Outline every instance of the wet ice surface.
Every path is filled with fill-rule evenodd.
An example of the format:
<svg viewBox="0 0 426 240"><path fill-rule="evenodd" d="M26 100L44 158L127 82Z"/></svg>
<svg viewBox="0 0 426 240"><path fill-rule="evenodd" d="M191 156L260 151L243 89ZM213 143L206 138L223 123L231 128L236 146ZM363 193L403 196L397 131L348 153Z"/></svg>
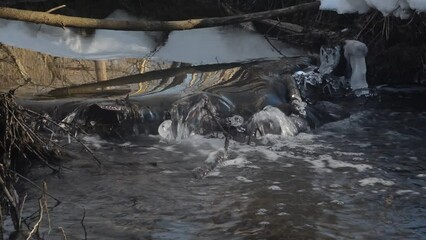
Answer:
<svg viewBox="0 0 426 240"><path fill-rule="evenodd" d="M41 170L34 171L32 176L39 180L46 178L50 193L60 199L62 203L50 211L53 227L52 237L61 235L56 228L64 227L69 239L80 239L85 235L80 223L84 207L86 214L85 223L89 239L325 239L422 239L426 233L426 205L426 169L424 144L426 136L426 113L365 109L344 120L328 124L313 132L299 134L293 137L268 135L250 146L231 141L227 159L216 166L212 172L202 179L195 179L192 173L194 168L206 166L223 148L223 140L194 136L179 142L165 142L154 136L134 138L125 143L114 143L101 140L95 136L84 138L104 164L100 171L76 143L72 147L76 155L73 160L64 165L63 178L43 175ZM27 190L33 199L40 193L27 184ZM35 202L28 202L25 207L28 213L35 209ZM50 206L54 204L53 200L49 200Z"/></svg>

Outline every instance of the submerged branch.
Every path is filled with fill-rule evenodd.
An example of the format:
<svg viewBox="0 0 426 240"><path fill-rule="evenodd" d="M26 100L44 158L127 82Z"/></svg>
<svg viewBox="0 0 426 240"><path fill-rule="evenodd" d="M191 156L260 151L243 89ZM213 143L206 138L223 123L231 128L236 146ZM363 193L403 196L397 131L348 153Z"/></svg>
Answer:
<svg viewBox="0 0 426 240"><path fill-rule="evenodd" d="M54 89L47 93L47 95L56 97L61 96L70 96L76 94L88 94L93 93L97 91L97 89L128 84L147 82L159 79L173 77L180 74L188 74L198 72L206 72L232 68L255 64L255 62L251 62L247 63L237 63L217 64L194 66L187 66L183 67L166 69L162 70L156 70L139 74L121 77L104 81L99 82L82 84L80 85L67 87Z"/></svg>
<svg viewBox="0 0 426 240"><path fill-rule="evenodd" d="M249 22L254 20L265 19L305 11L319 9L320 4L319 0L314 2L307 3L280 9L240 15L227 17L218 17L198 19L193 19L174 21L158 21L136 20L137 21L123 20L97 19L76 17L67 16L48 13L17 9L12 8L0 7L0 18L30 22L34 23L43 24L61 27L72 27L94 29L127 30L130 31L164 31L183 30L199 28L204 28Z"/></svg>

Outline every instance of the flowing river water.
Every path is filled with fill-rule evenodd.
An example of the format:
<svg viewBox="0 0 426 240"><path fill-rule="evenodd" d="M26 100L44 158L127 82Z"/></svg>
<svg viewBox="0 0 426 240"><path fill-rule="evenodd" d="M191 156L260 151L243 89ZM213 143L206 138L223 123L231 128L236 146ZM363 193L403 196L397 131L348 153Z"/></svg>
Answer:
<svg viewBox="0 0 426 240"><path fill-rule="evenodd" d="M196 170L211 165L223 152L225 142L223 138L194 135L178 141L161 139L158 135L142 134L127 138L123 141L103 139L94 133L80 137L91 148L102 163L102 168L98 168L81 145L73 141L69 145L67 136L55 136L72 153L64 163L60 176L51 175L47 169L35 167L28 177L38 184L46 180L49 194L61 200L60 205L48 197L51 227L50 234L47 224L42 225L41 234L47 239L63 239L62 228L69 239L104 239L154 239L158 240L193 239L426 239L426 112L419 99L392 107L392 100L383 106L363 98L344 102L350 116L292 136L268 135L256 139L250 143L230 140L227 156L200 178ZM21 189L28 195L24 210L26 221L34 223L37 219L39 189L21 180ZM186 78L179 83L152 95L167 93L178 94L178 98L189 94L188 89L198 87L193 73L186 73ZM257 92L263 82L250 82L237 88L242 92ZM87 51L77 53L93 54L96 59L105 50L97 48ZM169 55L162 53L172 58L181 45L170 45ZM251 102L250 95L245 95L240 102ZM53 104L75 101L69 100L53 100ZM223 91L230 96L241 96L231 91ZM192 37L204 36L198 29ZM71 52L82 45L71 44ZM236 56L229 61L248 60ZM277 100L273 97L262 104L267 104ZM277 57L276 53L268 53L265 57ZM9 233L13 230L10 223L6 222ZM2 23L4 27L13 27L12 23ZM214 62L221 58L216 57L205 61ZM147 54L146 49L140 48L140 54ZM36 44L41 51L47 46ZM230 33L223 35L216 35L228 38ZM119 53L120 45L115 45ZM216 48L224 48L219 43ZM107 56L117 56L108 52ZM213 73L210 78L217 79ZM222 54L230 52L225 49Z"/></svg>
<svg viewBox="0 0 426 240"><path fill-rule="evenodd" d="M205 166L215 154L223 148L223 139L194 136L179 142L166 142L157 136L140 136L118 143L103 140L96 136L85 136L85 140L103 163L102 169L97 168L78 144L69 145L75 155L71 161L64 163L63 177L47 176L43 169L34 169L31 176L37 182L47 180L49 193L61 200L61 204L51 209L52 232L49 239L56 239L62 236L57 227L64 227L69 239L81 239L84 235L81 219L85 210L84 223L89 239L423 239L426 233L426 174L425 155L426 112L422 111L400 111L367 107L357 108L349 118L327 124L315 130L292 137L269 135L250 145L231 141L227 158L202 179L194 178L194 169ZM25 185L30 198L36 198L41 192L29 185ZM36 210L38 206L29 203L28 208ZM50 205L54 205L54 200L49 200Z"/></svg>

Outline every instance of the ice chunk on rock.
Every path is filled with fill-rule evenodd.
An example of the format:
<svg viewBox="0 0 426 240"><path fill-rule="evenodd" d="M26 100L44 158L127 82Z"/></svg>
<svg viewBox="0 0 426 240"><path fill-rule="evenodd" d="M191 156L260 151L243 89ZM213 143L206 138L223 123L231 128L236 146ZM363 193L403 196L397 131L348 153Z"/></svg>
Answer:
<svg viewBox="0 0 426 240"><path fill-rule="evenodd" d="M172 121L170 120L165 120L165 121L161 123L158 129L158 132L160 136L164 139L168 140L172 140L173 138L173 134L171 130Z"/></svg>
<svg viewBox="0 0 426 240"><path fill-rule="evenodd" d="M262 135L271 134L275 134L285 136L293 136L297 134L298 130L296 125L291 118L287 116L281 111L277 107L267 106L262 110L253 115L248 124L248 130L253 134L259 131Z"/></svg>

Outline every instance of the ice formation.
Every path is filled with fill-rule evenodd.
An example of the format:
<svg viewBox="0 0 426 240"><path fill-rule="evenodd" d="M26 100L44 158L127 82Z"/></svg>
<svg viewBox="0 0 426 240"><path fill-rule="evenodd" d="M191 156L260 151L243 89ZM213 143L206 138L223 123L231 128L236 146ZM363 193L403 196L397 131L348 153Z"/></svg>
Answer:
<svg viewBox="0 0 426 240"><path fill-rule="evenodd" d="M158 132L160 136L164 139L168 140L172 140L173 138L173 134L171 130L172 121L170 120L165 120L165 121L161 123L158 129Z"/></svg>
<svg viewBox="0 0 426 240"><path fill-rule="evenodd" d="M372 8L377 10L381 12L384 16L388 16L392 14L397 17L404 19L410 18L412 12L426 12L426 0L321 0L320 10L330 10L338 12L339 14L350 13L365 13Z"/></svg>
<svg viewBox="0 0 426 240"><path fill-rule="evenodd" d="M279 110L278 108L270 106L266 106L264 109L254 114L250 120L249 119L248 128L249 132L253 133L253 134L259 131L261 135L272 134L278 134L284 136L292 136L297 135L298 131L297 127L290 117L289 117Z"/></svg>
<svg viewBox="0 0 426 240"><path fill-rule="evenodd" d="M350 85L353 90L367 89L368 85L366 79L366 70L367 72L365 58L368 52L367 46L363 43L359 41L355 40L346 40L344 47L344 55L348 63L348 69L350 66L351 72L350 81Z"/></svg>
<svg viewBox="0 0 426 240"><path fill-rule="evenodd" d="M162 137L169 140L171 139L182 140L194 135L203 135L210 134L216 131L221 131L216 120L219 119L228 117L234 110L235 106L224 98L208 93L201 93L199 94L191 95L178 100L173 103L170 113L171 117L171 122L163 122L159 129L164 132L159 132Z"/></svg>
<svg viewBox="0 0 426 240"><path fill-rule="evenodd" d="M366 78L366 73L367 71L365 58L368 52L367 46L362 42L355 40L346 40L342 50L341 46L331 47L321 47L320 52L320 58L321 64L319 68L307 68L302 71L296 72L293 76L297 84L304 99L308 102L315 102L315 92L308 86L322 86L323 93L328 93L331 95L339 94L339 91L344 90L348 90L350 86L357 96L364 95L369 93ZM338 66L342 59L342 52L347 63L345 76L336 76L334 71Z"/></svg>
<svg viewBox="0 0 426 240"><path fill-rule="evenodd" d="M336 68L339 63L341 57L340 54L340 50L341 50L340 46L337 46L333 48L327 48L323 46L320 49L320 60L321 64L319 68L319 73L320 71L321 75L329 74Z"/></svg>

